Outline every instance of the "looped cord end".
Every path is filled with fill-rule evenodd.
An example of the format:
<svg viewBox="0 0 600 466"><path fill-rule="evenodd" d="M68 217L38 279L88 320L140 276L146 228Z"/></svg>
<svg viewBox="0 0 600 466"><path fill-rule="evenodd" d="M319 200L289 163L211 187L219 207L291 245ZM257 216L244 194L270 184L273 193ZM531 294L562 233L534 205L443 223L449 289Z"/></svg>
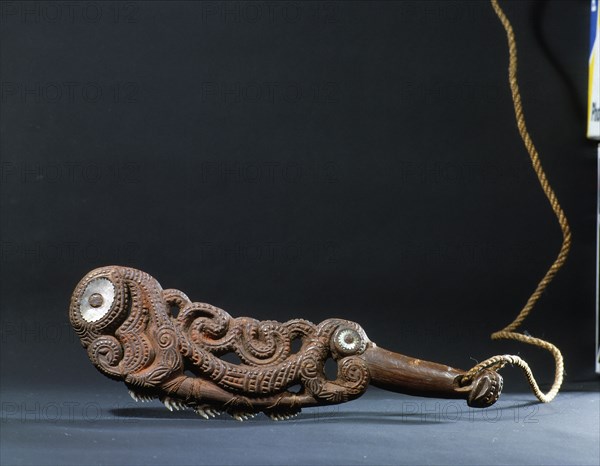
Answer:
<svg viewBox="0 0 600 466"><path fill-rule="evenodd" d="M493 334L491 339L511 339L543 348L551 353L555 361L555 376L554 381L550 389L547 393L543 393L539 387L531 369L525 360L518 356L514 355L500 355L494 356L480 363L475 366L462 376L460 383L462 385L468 385L475 377L480 372L484 370L491 370L498 371L508 364L519 367L524 373L533 392L539 401L543 403L549 403L555 398L559 391L563 382L564 368L564 363L562 355L559 349L554 345L544 340L524 335L519 333L501 331Z"/></svg>
<svg viewBox="0 0 600 466"><path fill-rule="evenodd" d="M524 373L533 392L540 402L547 403L553 400L559 391L563 382L564 366L563 356L556 346L544 340L515 332L529 314L540 297L558 271L564 264L570 250L572 238L568 222L555 194L548 181L535 147L526 127L517 78L517 52L516 41L511 23L499 5L497 0L491 0L491 4L506 33L509 52L509 63L508 76L518 130L529 155L534 171L560 225L563 237L562 245L558 255L516 318L502 330L491 334L492 340L503 339L514 340L542 348L550 352L555 360L555 376L551 389L545 394L541 391L528 364L518 356L510 355L502 355L494 356L478 364L468 371L461 379L461 385L469 384L478 372L486 369L498 371L507 364L519 367Z"/></svg>

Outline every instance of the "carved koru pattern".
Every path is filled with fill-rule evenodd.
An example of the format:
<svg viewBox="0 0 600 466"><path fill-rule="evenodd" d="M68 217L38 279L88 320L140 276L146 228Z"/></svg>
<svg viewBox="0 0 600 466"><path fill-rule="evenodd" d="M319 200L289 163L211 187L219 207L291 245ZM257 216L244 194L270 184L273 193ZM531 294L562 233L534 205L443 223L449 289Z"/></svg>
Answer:
<svg viewBox="0 0 600 466"><path fill-rule="evenodd" d="M343 319L328 319L317 325L300 318L286 322L260 321L245 317L234 318L225 311L209 304L193 302L181 291L173 289L163 290L158 282L148 274L131 268L111 266L94 270L85 276L77 286L72 296L69 315L71 323L95 367L107 376L125 383L136 402L159 398L169 410L190 408L207 419L225 411L240 421L262 412L276 421L294 416L304 407L346 402L362 395L370 383L394 391L426 396L466 399L471 406L481 407L493 404L500 394L502 380L496 372L485 371L467 386L461 386L460 377L465 372L450 367L411 358L381 349L371 342L360 325ZM332 380L327 378L324 368L328 358L337 362L337 376ZM240 363L227 361L234 353Z"/></svg>

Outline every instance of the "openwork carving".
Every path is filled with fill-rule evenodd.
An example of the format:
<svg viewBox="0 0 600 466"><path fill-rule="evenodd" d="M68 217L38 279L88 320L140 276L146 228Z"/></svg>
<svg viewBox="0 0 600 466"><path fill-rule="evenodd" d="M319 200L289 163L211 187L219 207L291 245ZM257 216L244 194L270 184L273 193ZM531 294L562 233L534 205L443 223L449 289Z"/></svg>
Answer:
<svg viewBox="0 0 600 466"><path fill-rule="evenodd" d="M286 419L299 413L301 408L349 401L362 395L370 383L390 390L412 394L466 399L471 406L489 406L497 400L502 387L502 378L494 371L484 371L467 386L462 387L460 382L463 371L393 353L379 348L369 339L359 324L341 319L328 319L317 325L300 318L286 322L260 321L245 317L234 318L225 311L209 304L193 302L181 291L173 289L163 290L156 280L144 272L126 267L110 266L94 270L84 277L73 293L70 309L70 320L93 364L106 376L125 382L134 400L145 401L158 397L169 410L190 408L206 418L225 412L242 421L262 412L275 420ZM330 381L323 370L329 357L338 364L337 377ZM231 363L222 357L232 352L242 363ZM300 349L295 352L291 349L299 344ZM295 386L301 386L298 392L291 389Z"/></svg>

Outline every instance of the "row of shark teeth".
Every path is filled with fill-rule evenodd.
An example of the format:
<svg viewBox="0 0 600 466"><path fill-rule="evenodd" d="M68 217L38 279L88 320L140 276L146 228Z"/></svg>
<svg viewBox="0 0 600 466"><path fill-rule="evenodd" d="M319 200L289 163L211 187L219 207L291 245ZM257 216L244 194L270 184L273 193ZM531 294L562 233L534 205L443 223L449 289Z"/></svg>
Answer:
<svg viewBox="0 0 600 466"><path fill-rule="evenodd" d="M279 413L268 413L267 416L269 416L272 420L276 421L287 420L291 419L297 416L300 413L283 413L285 414Z"/></svg>
<svg viewBox="0 0 600 466"><path fill-rule="evenodd" d="M193 409L197 414L206 419L213 418L221 413L221 412L207 405L203 405L201 406L197 406Z"/></svg>
<svg viewBox="0 0 600 466"><path fill-rule="evenodd" d="M129 394L134 401L139 402L139 401L144 402L150 401L154 399L154 397L153 396L145 395L138 393L137 393L132 390L128 390Z"/></svg>
<svg viewBox="0 0 600 466"><path fill-rule="evenodd" d="M170 398L171 397L165 397L162 401L166 408L170 410L170 411L177 410L185 410L187 406L184 402Z"/></svg>
<svg viewBox="0 0 600 466"><path fill-rule="evenodd" d="M249 413L237 412L235 413L231 413L231 416L235 419L239 421L243 421L248 420L253 418L258 414L256 413Z"/></svg>
<svg viewBox="0 0 600 466"><path fill-rule="evenodd" d="M206 419L214 418L222 412L207 405L203 405L201 406L197 406L193 409L196 413ZM162 401L165 407L171 411L176 410L183 410L187 408L187 405L183 402L166 396ZM273 420L276 421L288 420L297 416L300 413L264 413ZM128 390L129 394L134 401L139 402L145 402L153 400L153 396L146 395L138 393L132 390ZM255 417L258 413L242 412L230 413L233 418L239 421L243 421L251 419Z"/></svg>

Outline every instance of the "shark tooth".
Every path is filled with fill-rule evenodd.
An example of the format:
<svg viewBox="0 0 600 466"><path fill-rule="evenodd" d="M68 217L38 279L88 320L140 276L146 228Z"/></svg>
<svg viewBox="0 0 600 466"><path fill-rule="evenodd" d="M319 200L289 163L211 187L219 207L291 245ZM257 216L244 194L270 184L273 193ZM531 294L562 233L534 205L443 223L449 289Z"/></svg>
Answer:
<svg viewBox="0 0 600 466"><path fill-rule="evenodd" d="M206 410L201 407L197 407L194 409L195 413L208 420L209 419L209 415L206 411Z"/></svg>
<svg viewBox="0 0 600 466"><path fill-rule="evenodd" d="M265 413L269 418L275 421L281 421L288 420L296 416L297 416L298 413L290 413L284 412L286 413L271 412L267 412L269 413Z"/></svg>
<svg viewBox="0 0 600 466"><path fill-rule="evenodd" d="M254 417L256 413L246 412L233 412L235 413L230 413L233 418L239 421L243 421L248 420Z"/></svg>
<svg viewBox="0 0 600 466"><path fill-rule="evenodd" d="M187 406L184 402L181 401L177 401L176 403L178 407L179 410L184 410L188 407Z"/></svg>

